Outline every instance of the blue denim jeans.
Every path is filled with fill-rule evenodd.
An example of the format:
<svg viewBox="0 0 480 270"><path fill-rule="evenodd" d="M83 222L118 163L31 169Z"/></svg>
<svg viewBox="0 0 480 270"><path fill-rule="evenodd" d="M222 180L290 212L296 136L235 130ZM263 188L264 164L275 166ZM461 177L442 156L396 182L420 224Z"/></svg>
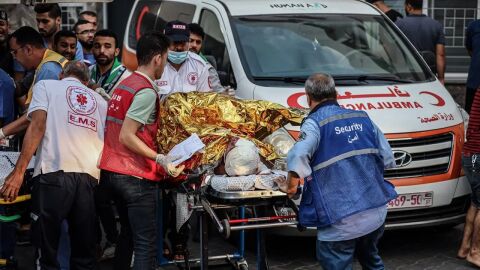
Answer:
<svg viewBox="0 0 480 270"><path fill-rule="evenodd" d="M362 269L375 270L381 270L385 269L383 262L378 253L377 243L383 234L384 230L384 224L380 228L364 236L355 239L343 241L317 241L316 256L324 270L349 270L353 269L353 261L355 254L359 262L362 266Z"/></svg>
<svg viewBox="0 0 480 270"><path fill-rule="evenodd" d="M471 196L471 200L474 205L478 208L480 208L480 154L474 154L476 155L469 156L462 155L462 166L465 174L470 185L472 191ZM473 158L475 156L478 158ZM475 164L475 169L473 168Z"/></svg>
<svg viewBox="0 0 480 270"><path fill-rule="evenodd" d="M105 177L101 180L106 182L104 186L112 191L115 204L118 210L121 227L120 234L118 238L114 262L114 270L129 270L133 250L135 255L133 270L155 270L157 265L156 260L157 245L156 241L157 233L157 215L158 193L158 186L155 182L126 175L103 171Z"/></svg>

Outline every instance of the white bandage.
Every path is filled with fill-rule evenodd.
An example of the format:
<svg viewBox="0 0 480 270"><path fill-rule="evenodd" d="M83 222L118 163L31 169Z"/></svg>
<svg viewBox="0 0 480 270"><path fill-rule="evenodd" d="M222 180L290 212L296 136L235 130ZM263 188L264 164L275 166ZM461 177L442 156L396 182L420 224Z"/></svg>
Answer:
<svg viewBox="0 0 480 270"><path fill-rule="evenodd" d="M4 129L0 128L0 140L2 140L6 138L5 133L4 135L3 130Z"/></svg>

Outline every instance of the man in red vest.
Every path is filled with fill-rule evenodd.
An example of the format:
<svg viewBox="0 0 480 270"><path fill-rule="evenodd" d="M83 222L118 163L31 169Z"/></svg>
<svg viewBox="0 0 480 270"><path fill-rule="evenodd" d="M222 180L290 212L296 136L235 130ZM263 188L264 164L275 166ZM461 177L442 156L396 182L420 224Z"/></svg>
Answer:
<svg viewBox="0 0 480 270"><path fill-rule="evenodd" d="M157 195L157 184L167 173L171 176L176 177L183 171L184 166L176 167L171 163L175 158L157 153L156 135L158 128L158 111L160 102L156 85L153 81L160 78L166 65L168 48L170 43L167 37L158 32L151 32L143 35L138 42L136 54L139 66L137 70L124 80L116 87L108 104L105 139L100 165L103 174L102 179L113 192L120 218L121 230L118 240L114 265L114 269L130 269L130 262L134 246L135 257L133 269L140 269L145 270L156 269L156 238L157 234L156 217L158 200Z"/></svg>

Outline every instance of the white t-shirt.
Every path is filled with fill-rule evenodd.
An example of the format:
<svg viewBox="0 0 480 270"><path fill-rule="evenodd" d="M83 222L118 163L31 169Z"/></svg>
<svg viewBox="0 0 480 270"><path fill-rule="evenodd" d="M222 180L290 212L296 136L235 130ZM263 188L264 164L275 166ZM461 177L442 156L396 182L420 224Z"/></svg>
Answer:
<svg viewBox="0 0 480 270"><path fill-rule="evenodd" d="M177 92L190 92L194 91L207 92L213 91L209 83L209 69L210 65L203 60L200 56L192 52L188 52L188 56L187 58L178 71L168 62L160 79L155 81L160 90L158 94L169 94Z"/></svg>
<svg viewBox="0 0 480 270"><path fill-rule="evenodd" d="M98 179L101 171L97 168L97 161L103 147L104 131L107 109L107 102L98 94L85 86L75 78L70 77L62 80L43 80L34 85L33 96L26 116L30 119L33 112L39 110L47 111L46 128L45 133L37 151L34 172L34 176L61 170L65 172L87 173Z"/></svg>

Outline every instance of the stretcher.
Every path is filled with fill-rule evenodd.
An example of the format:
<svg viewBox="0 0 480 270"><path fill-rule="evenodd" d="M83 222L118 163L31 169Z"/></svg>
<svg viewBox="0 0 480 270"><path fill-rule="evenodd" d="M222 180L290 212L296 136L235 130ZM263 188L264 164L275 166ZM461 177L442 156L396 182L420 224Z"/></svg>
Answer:
<svg viewBox="0 0 480 270"><path fill-rule="evenodd" d="M208 269L209 264L215 262L215 266L220 262L231 265L235 269L248 269L245 251L245 236L246 230L256 230L256 269L262 270L269 269L263 229L296 225L296 214L288 215L277 215L273 208L286 206L291 208L298 214L298 209L294 202L288 198L286 194L280 191L270 190L232 191L222 191L214 190L210 185L198 185L206 182L205 178L209 176L191 176L181 185L185 190L188 196L193 196L194 203L191 207L192 211L197 212L199 216L200 252L199 258L190 258L186 256L184 261L169 261L163 257L163 225L161 207L158 214L159 220L158 258L159 266L174 264L189 270L191 266L199 266L201 270ZM213 226L225 239L232 237L234 232L238 232L238 243L235 252L228 254L220 254L210 255L209 250L209 226ZM193 189L189 188L192 184L198 187Z"/></svg>
<svg viewBox="0 0 480 270"><path fill-rule="evenodd" d="M27 182L30 180L33 173L33 161L29 163L28 169L25 173L24 177L24 181L18 197L14 201L10 202L0 198L0 224L10 223L15 222L22 218L22 214L26 213L31 196L28 188ZM5 178L13 169L20 154L18 145L13 145L9 147L2 146L0 148L0 187L4 185ZM9 269L16 269L16 262L11 260L8 258L0 258L0 268L5 266Z"/></svg>

